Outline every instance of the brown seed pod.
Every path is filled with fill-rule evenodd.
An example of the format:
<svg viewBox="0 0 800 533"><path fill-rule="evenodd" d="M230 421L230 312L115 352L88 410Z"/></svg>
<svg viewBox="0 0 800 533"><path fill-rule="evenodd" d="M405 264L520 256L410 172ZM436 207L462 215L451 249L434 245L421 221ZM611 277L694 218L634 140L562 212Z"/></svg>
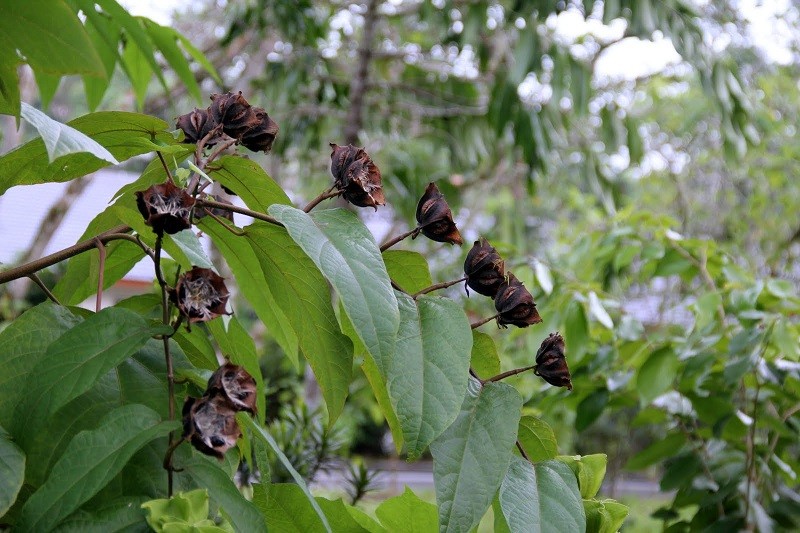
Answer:
<svg viewBox="0 0 800 533"><path fill-rule="evenodd" d="M340 146L330 143L332 149L331 160L331 172L335 180L335 185L342 194L343 198L352 204L361 207L372 207L377 210L377 206L386 204L382 188L380 171L365 151L352 145Z"/></svg>
<svg viewBox="0 0 800 533"><path fill-rule="evenodd" d="M499 314L498 325L505 327L509 324L522 328L542 322L531 294L513 274L509 272L506 280L499 286L495 299L495 307Z"/></svg>
<svg viewBox="0 0 800 533"><path fill-rule="evenodd" d="M254 109L242 95L241 91L235 94L230 92L223 94L215 94L211 95L212 104L209 108L209 117L214 120L217 124L221 124L223 132L234 139L241 139L244 134L249 130L259 126L260 120L256 114Z"/></svg>
<svg viewBox="0 0 800 533"><path fill-rule="evenodd" d="M464 265L464 271L467 278L467 286L480 294L494 299L501 284L505 281L504 262L495 249L482 237L479 241L475 241L473 247L467 255Z"/></svg>
<svg viewBox="0 0 800 533"><path fill-rule="evenodd" d="M175 301L182 314L188 319L189 323L204 322L225 314L230 314L225 310L229 294L224 282L224 279L210 269L195 266L179 277L175 287Z"/></svg>
<svg viewBox="0 0 800 533"><path fill-rule="evenodd" d="M202 453L222 459L225 452L236 444L237 439L241 436L241 431L235 419L235 411L224 396L220 395L210 396L206 395L199 399L188 397L184 404L183 411L184 439L188 439L196 449Z"/></svg>
<svg viewBox="0 0 800 533"><path fill-rule="evenodd" d="M253 108L256 117L258 121L256 125L244 132L241 138L242 145L248 149L255 152L262 151L266 153L269 152L279 130L278 124L272 120L264 109L260 108Z"/></svg>
<svg viewBox="0 0 800 533"><path fill-rule="evenodd" d="M537 352L534 373L541 377L551 385L559 387L565 387L569 390L572 390L571 377L565 357L565 345L563 337L558 333L550 333L548 337L543 341Z"/></svg>
<svg viewBox="0 0 800 533"><path fill-rule="evenodd" d="M143 191L136 191L137 206L147 225L153 228L154 233L163 233L174 234L182 230L191 228L190 215L191 210L195 203L194 198L188 194L186 190L178 187L170 180L162 184L154 185Z"/></svg>
<svg viewBox="0 0 800 533"><path fill-rule="evenodd" d="M207 390L206 394L212 394L219 393L228 399L235 410L239 411L243 410L255 415L256 410L256 380L242 367L228 362L214 372L208 382Z"/></svg>
<svg viewBox="0 0 800 533"><path fill-rule="evenodd" d="M427 187L417 206L416 213L416 219L424 235L433 241L460 245L464 242L453 219L451 210L443 195L434 183L430 183Z"/></svg>
<svg viewBox="0 0 800 533"><path fill-rule="evenodd" d="M177 117L176 126L184 132L185 137L183 142L188 143L196 144L218 126L214 119L209 115L208 110L202 110L196 109L191 112ZM208 147L215 143L214 134L205 142ZM217 130L221 133L221 127Z"/></svg>

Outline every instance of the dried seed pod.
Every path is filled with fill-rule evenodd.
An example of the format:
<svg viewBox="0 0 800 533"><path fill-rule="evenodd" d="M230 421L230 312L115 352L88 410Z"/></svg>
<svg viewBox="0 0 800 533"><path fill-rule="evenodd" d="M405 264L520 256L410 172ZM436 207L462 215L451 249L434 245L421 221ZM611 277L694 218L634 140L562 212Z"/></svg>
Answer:
<svg viewBox="0 0 800 533"><path fill-rule="evenodd" d="M214 394L218 392L225 396L236 410L243 410L255 415L256 410L256 391L257 389L255 379L242 367L228 362L214 372L208 382L207 390L206 394Z"/></svg>
<svg viewBox="0 0 800 533"><path fill-rule="evenodd" d="M210 269L194 267L179 277L175 288L175 301L182 314L188 318L189 323L204 322L227 313L226 308L229 293L222 278Z"/></svg>
<svg viewBox="0 0 800 533"><path fill-rule="evenodd" d="M254 109L242 95L241 90L236 94L230 92L223 94L215 94L211 95L212 104L209 108L209 115L217 124L221 124L223 132L234 139L241 139L244 134L249 130L260 125L260 120L256 114Z"/></svg>
<svg viewBox="0 0 800 533"><path fill-rule="evenodd" d="M558 333L550 333L548 337L543 341L537 352L534 373L541 377L551 385L559 387L567 387L568 390L572 390L571 377L565 357L565 345L563 337Z"/></svg>
<svg viewBox="0 0 800 533"><path fill-rule="evenodd" d="M200 220L210 213L217 217L226 219L233 223L233 212L229 210L220 208L203 206L202 208L196 208L193 214L195 220ZM207 198L217 202L229 205L234 205L229 202L215 195L208 195L202 192L199 196L200 199L205 199Z"/></svg>
<svg viewBox="0 0 800 533"><path fill-rule="evenodd" d="M278 124L272 120L264 109L260 108L253 108L256 117L258 121L256 125L244 132L241 138L242 145L248 149L255 152L262 151L266 153L269 152L279 130Z"/></svg>
<svg viewBox="0 0 800 533"><path fill-rule="evenodd" d="M177 118L176 127L182 130L185 136L184 142L189 143L196 144L218 126L214 119L209 115L208 110L202 110L196 109L189 113L182 115ZM208 147L215 144L214 135L205 142ZM221 127L217 131L221 131Z"/></svg>
<svg viewBox="0 0 800 533"><path fill-rule="evenodd" d="M184 189L177 187L171 180L162 184L154 185L143 191L136 191L137 206L147 225L152 227L155 233L163 233L174 234L182 230L191 228L190 215L191 210L195 203L194 198Z"/></svg>
<svg viewBox="0 0 800 533"><path fill-rule="evenodd" d="M424 235L430 239L439 242L461 245L463 241L459 231L453 219L451 210L443 195L434 183L430 183L427 187L417 206L416 219Z"/></svg>
<svg viewBox="0 0 800 533"><path fill-rule="evenodd" d="M475 241L474 245L467 255L464 265L464 271L467 278L467 286L480 294L494 299L501 284L505 282L504 261L493 247L482 237L479 241Z"/></svg>
<svg viewBox="0 0 800 533"><path fill-rule="evenodd" d="M332 149L331 160L331 172L335 180L335 185L345 199L352 204L361 207L372 207L377 210L377 206L386 204L382 188L380 171L362 147L358 148L352 145L340 146L330 143Z"/></svg>
<svg viewBox="0 0 800 533"><path fill-rule="evenodd" d="M235 419L235 410L231 408L227 398L221 395L210 396L206 395L199 399L187 398L183 408L184 439L189 439L193 446L202 453L222 459L225 452L236 444L237 439L241 436L241 431Z"/></svg>
<svg viewBox="0 0 800 533"><path fill-rule="evenodd" d="M498 325L505 327L509 324L522 328L542 322L531 294L513 274L509 272L506 280L499 286L495 299L495 307L499 314Z"/></svg>

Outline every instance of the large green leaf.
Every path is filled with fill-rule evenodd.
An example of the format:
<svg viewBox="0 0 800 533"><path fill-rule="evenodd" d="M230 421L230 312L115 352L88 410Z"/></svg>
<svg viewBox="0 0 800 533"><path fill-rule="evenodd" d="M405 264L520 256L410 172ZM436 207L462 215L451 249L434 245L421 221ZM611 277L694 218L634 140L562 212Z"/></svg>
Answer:
<svg viewBox="0 0 800 533"><path fill-rule="evenodd" d="M16 411L14 433L24 445L35 433L34 429L46 423L49 417L68 402L90 389L97 380L143 346L152 335L172 331L163 325L154 327L138 314L127 310L111 307L93 315L64 333L49 346L45 354L31 371L26 383L26 394Z"/></svg>
<svg viewBox="0 0 800 533"><path fill-rule="evenodd" d="M61 522L54 532L61 533L144 533L150 531L144 520L144 513L140 506L147 499L143 497L132 496L110 502L99 508L89 511L80 509Z"/></svg>
<svg viewBox="0 0 800 533"><path fill-rule="evenodd" d="M213 165L214 169L209 171L209 176L236 193L249 208L264 213L265 213L271 204L291 204L290 200L283 190L265 171L261 166L254 161L244 157L236 156L225 156Z"/></svg>
<svg viewBox="0 0 800 533"><path fill-rule="evenodd" d="M15 408L22 402L26 392L26 382L29 374L46 352L48 346L66 331L76 325L81 319L71 313L67 308L53 304L48 301L27 311L0 332L0 366L3 370L0 374L0 425L8 428L12 426Z"/></svg>
<svg viewBox="0 0 800 533"><path fill-rule="evenodd" d="M42 112L26 103L21 104L21 117L35 127L44 142L48 157L50 163L61 157L76 153L86 152L97 158L112 164L120 164L109 151L91 138L71 127L52 119Z"/></svg>
<svg viewBox="0 0 800 533"><path fill-rule="evenodd" d="M587 499L594 498L599 491L606 473L607 459L606 454L593 454L584 456L559 456L557 459L570 467L576 477L582 498Z"/></svg>
<svg viewBox="0 0 800 533"><path fill-rule="evenodd" d="M25 455L21 449L12 441L9 434L0 425L0 517L2 517L15 501L18 493L22 486L25 475Z"/></svg>
<svg viewBox="0 0 800 533"><path fill-rule="evenodd" d="M247 240L232 233L223 227L216 220L203 219L198 225L212 240L224 258L236 278L239 289L286 355L298 366L298 339L282 307L272 294L258 258Z"/></svg>
<svg viewBox="0 0 800 533"><path fill-rule="evenodd" d="M208 488L210 499L222 509L236 531L252 533L266 532L267 528L264 519L253 503L246 500L236 486L228 473L208 458L202 457L195 453L194 458L190 461L182 465L185 469L187 474L192 478L197 486Z"/></svg>
<svg viewBox="0 0 800 533"><path fill-rule="evenodd" d="M518 392L512 387L503 383L488 383L482 387L476 380L470 379L462 408L455 421L430 447L434 465L433 470L437 502L439 506L439 526L441 532L468 532L477 524L491 503L508 467L516 438L522 400Z"/></svg>
<svg viewBox="0 0 800 533"><path fill-rule="evenodd" d="M4 48L18 49L34 70L54 75L77 74L86 74L99 77L105 77L105 70L80 21L64 0L30 0L23 2L12 0L0 0L0 12L4 13L0 20L0 44Z"/></svg>
<svg viewBox="0 0 800 533"><path fill-rule="evenodd" d="M351 505L347 504L341 499L332 501L322 497L316 497L315 499L323 511L332 529L336 533L383 533L387 530L370 516L360 509Z"/></svg>
<svg viewBox="0 0 800 533"><path fill-rule="evenodd" d="M242 413L236 416L241 425L250 429L256 437L268 445L281 463L291 475L297 485L302 491L305 497L317 515L321 523L326 531L330 532L331 530L325 515L317 502L311 493L302 477L295 469L291 463L272 436L263 428L259 425L250 417ZM274 485L269 488L271 492Z"/></svg>
<svg viewBox="0 0 800 533"><path fill-rule="evenodd" d="M588 531L599 533L614 533L618 532L629 512L629 508L622 504L613 500L584 500L584 506Z"/></svg>
<svg viewBox="0 0 800 533"><path fill-rule="evenodd" d="M402 250L388 250L381 253L386 266L387 271L391 279L401 288L407 292L413 294L433 284L427 261L424 256L417 252Z"/></svg>
<svg viewBox="0 0 800 533"><path fill-rule="evenodd" d="M558 454L556 438L552 428L544 421L535 417L526 415L519 420L518 439L523 449L530 460L536 462L552 459Z"/></svg>
<svg viewBox="0 0 800 533"><path fill-rule="evenodd" d="M67 155L49 163L45 144L41 138L37 138L0 157L0 195L13 186L53 182L65 182L77 177L88 174L108 165L106 161L84 152ZM134 156L150 151L150 148L129 142L137 138L155 138L170 145L176 142L172 136L166 132L167 124L160 119L140 114L124 112L96 112L74 119L66 124L93 139L108 150L119 161L124 161Z"/></svg>
<svg viewBox="0 0 800 533"><path fill-rule="evenodd" d="M379 505L375 511L377 517L388 531L402 531L408 533L425 533L438 530L438 514L436 505L423 500L407 487L401 495L387 499Z"/></svg>
<svg viewBox="0 0 800 533"><path fill-rule="evenodd" d="M299 486L291 483L276 483L269 486L268 506L265 513L268 530L278 532L313 533L327 531L320 518L315 512L309 500Z"/></svg>
<svg viewBox="0 0 800 533"><path fill-rule="evenodd" d="M470 365L480 378L485 379L492 377L500 373L500 361L498 351L495 342L491 336L476 330L472 330L473 340Z"/></svg>
<svg viewBox="0 0 800 533"><path fill-rule="evenodd" d="M261 264L263 274L271 293L275 299L273 305L279 305L294 331L300 348L314 372L327 404L330 425L334 422L342 410L351 379L353 350L351 341L340 330L331 302L329 286L314 264L297 244L291 239L283 228L257 221L246 228L246 237Z"/></svg>
<svg viewBox="0 0 800 533"><path fill-rule="evenodd" d="M387 369L387 388L402 428L409 459L414 460L420 456L431 442L437 437L454 421L460 410L466 391L472 342L472 334L469 322L461 306L452 300L440 297L423 296L414 301L410 296L397 292L401 318L397 344L397 355L390 363Z"/></svg>
<svg viewBox="0 0 800 533"><path fill-rule="evenodd" d="M0 114L4 114L13 115L18 117L20 109L20 97L18 67L21 62L16 53L16 49L8 43L0 42ZM19 119L17 119L17 124L19 123Z"/></svg>
<svg viewBox="0 0 800 533"><path fill-rule="evenodd" d="M394 351L400 319L397 301L378 247L370 233L355 213L342 209L325 210L309 214L290 206L274 205L269 208L269 213L285 225L290 235L311 259L334 287L342 300L346 312L359 336L382 373L386 376Z"/></svg>
<svg viewBox="0 0 800 533"><path fill-rule="evenodd" d="M582 502L575 477L569 467L558 461L551 460L533 464L519 457L514 456L502 482L499 492L499 499L503 514L511 531L518 532L541 533L560 532L569 533L586 531L586 519Z"/></svg>
<svg viewBox="0 0 800 533"><path fill-rule="evenodd" d="M134 452L156 437L163 436L176 427L178 423L162 423L157 413L142 405L130 404L116 409L101 420L96 430L81 432L72 439L45 483L25 502L16 531L47 531L73 512L102 488L123 468Z"/></svg>

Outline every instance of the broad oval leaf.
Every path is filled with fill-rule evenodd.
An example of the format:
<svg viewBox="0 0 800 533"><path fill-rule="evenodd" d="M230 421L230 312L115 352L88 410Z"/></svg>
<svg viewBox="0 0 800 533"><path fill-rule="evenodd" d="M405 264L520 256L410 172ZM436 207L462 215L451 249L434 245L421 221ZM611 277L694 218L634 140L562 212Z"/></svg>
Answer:
<svg viewBox="0 0 800 533"><path fill-rule="evenodd" d="M316 501L324 512L328 520L332 530L337 533L384 533L388 530L384 528L374 519L365 512L355 506L345 503L342 499L334 500L333 501L322 497L315 497Z"/></svg>
<svg viewBox="0 0 800 533"><path fill-rule="evenodd" d="M599 491L606 473L607 459L606 454L593 454L584 456L561 456L556 458L570 467L576 477L582 498L587 499L594 498Z"/></svg>
<svg viewBox="0 0 800 533"><path fill-rule="evenodd" d="M530 460L536 462L552 459L558 454L557 443L553 430L547 423L540 419L532 416L527 415L521 417L519 422L518 439L523 449Z"/></svg>
<svg viewBox="0 0 800 533"><path fill-rule="evenodd" d="M37 129L44 143L50 163L61 157L76 153L86 152L97 158L112 164L120 164L109 151L94 140L86 135L67 125L61 123L51 118L41 111L23 102L21 106L21 117Z"/></svg>
<svg viewBox="0 0 800 533"><path fill-rule="evenodd" d="M480 378L485 379L492 377L500 373L500 361L498 351L494 340L491 336L473 329L472 333L473 337L471 360L470 366Z"/></svg>
<svg viewBox="0 0 800 533"><path fill-rule="evenodd" d="M25 464L26 460L25 455L21 449L12 441L9 434L0 425L0 516L3 516L15 501L22 486L25 474Z"/></svg>
<svg viewBox="0 0 800 533"><path fill-rule="evenodd" d="M133 496L105 503L99 508L94 508L90 511L80 509L69 516L53 531L56 533L128 533L146 528L143 511L139 506L146 501L145 497Z"/></svg>
<svg viewBox="0 0 800 533"><path fill-rule="evenodd" d="M433 284L427 261L423 255L417 252L402 250L387 250L381 253L388 273L392 281L408 293L413 294Z"/></svg>
<svg viewBox="0 0 800 533"><path fill-rule="evenodd" d="M654 399L669 388L676 376L679 363L677 355L669 345L653 352L638 370L636 381L636 387L643 405L647 405Z"/></svg>
<svg viewBox="0 0 800 533"><path fill-rule="evenodd" d="M288 318L288 324L294 331L300 348L314 372L326 402L329 416L329 425L333 423L341 412L348 392L352 372L353 348L350 339L342 333L332 307L329 286L307 255L289 236L283 228L268 224L257 222L246 228L246 238L261 265L264 280L274 300L268 303L280 307L280 311Z"/></svg>
<svg viewBox="0 0 800 533"><path fill-rule="evenodd" d="M587 531L602 533L615 533L619 531L625 520L629 512L628 507L614 500L583 500L587 524Z"/></svg>
<svg viewBox="0 0 800 533"><path fill-rule="evenodd" d="M586 531L586 519L583 504L575 477L569 467L558 461L551 460L533 464L519 457L514 456L500 487L499 498L501 509L511 532L539 533L562 532L567 533Z"/></svg>
<svg viewBox="0 0 800 533"><path fill-rule="evenodd" d="M289 234L311 259L336 290L342 300L346 312L359 336L382 373L386 375L394 352L400 320L397 300L379 250L371 234L355 213L342 209L325 210L309 214L290 206L274 205L269 208L270 214L284 224Z"/></svg>
<svg viewBox="0 0 800 533"><path fill-rule="evenodd" d="M470 379L462 408L455 421L430 447L434 465L434 480L439 511L439 526L441 532L468 532L478 523L491 503L502 481L513 455L512 451L516 439L522 399L514 388L504 383L488 383L482 387L476 380Z"/></svg>
<svg viewBox="0 0 800 533"><path fill-rule="evenodd" d="M266 172L258 163L245 157L235 156L225 156L214 164L214 170L209 170L209 176L236 193L249 208L260 212L266 212L270 205L277 204L291 204L290 200L283 190Z"/></svg>
<svg viewBox="0 0 800 533"><path fill-rule="evenodd" d="M133 454L148 442L166 434L177 427L177 422L162 423L159 415L147 407L135 403L116 408L102 419L95 430L81 432L72 439L60 459L54 466L48 479L27 501L23 507L16 529L20 531L48 531L73 512L102 488L122 469Z"/></svg>
<svg viewBox="0 0 800 533"><path fill-rule="evenodd" d="M375 511L377 517L388 531L402 531L406 533L426 533L438 530L438 513L435 505L420 498L406 486L403 494L387 499L380 504Z"/></svg>
<svg viewBox="0 0 800 533"><path fill-rule="evenodd" d="M278 532L315 533L327 531L319 516L315 513L310 501L298 485L291 483L274 483L269 486L266 510L261 510L265 517L269 530Z"/></svg>
<svg viewBox="0 0 800 533"><path fill-rule="evenodd" d="M440 297L422 296L415 301L408 295L397 293L401 319L396 349L397 356L391 360L387 370L387 387L402 429L409 459L414 460L420 456L431 442L443 432L455 419L459 412L466 391L472 342L472 336L469 322L461 306L452 300Z"/></svg>
<svg viewBox="0 0 800 533"><path fill-rule="evenodd" d="M91 316L66 332L49 346L45 354L32 370L26 384L27 394L17 408L14 433L24 446L35 433L34 429L46 423L49 417L68 402L89 390L96 381L143 346L152 335L165 333L164 326L153 326L138 314L131 311L111 307ZM172 332L168 326L166 333Z"/></svg>

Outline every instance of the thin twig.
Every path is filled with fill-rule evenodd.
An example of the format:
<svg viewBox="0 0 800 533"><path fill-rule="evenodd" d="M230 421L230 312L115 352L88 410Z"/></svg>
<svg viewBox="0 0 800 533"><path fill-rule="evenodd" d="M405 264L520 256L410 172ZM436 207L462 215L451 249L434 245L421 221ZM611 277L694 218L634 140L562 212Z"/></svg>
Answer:
<svg viewBox="0 0 800 533"><path fill-rule="evenodd" d="M470 324L471 328L475 329L491 321L492 320L497 319L500 315L500 313L496 313L498 314L486 318L475 322Z"/></svg>
<svg viewBox="0 0 800 533"><path fill-rule="evenodd" d="M211 217L227 230L237 236L242 236L246 235L246 231L230 226L225 219L216 215L209 209L204 209L205 213Z"/></svg>
<svg viewBox="0 0 800 533"><path fill-rule="evenodd" d="M33 281L34 281L50 300L59 305L62 305L56 297L48 288L41 279L36 273L31 273L28 277Z"/></svg>
<svg viewBox="0 0 800 533"><path fill-rule="evenodd" d="M237 139L231 139L219 143L218 145L209 155L205 160L202 165L197 165L203 170L221 154L229 148L233 146L237 143Z"/></svg>
<svg viewBox="0 0 800 533"><path fill-rule="evenodd" d="M711 291L719 294L719 290L711 275L707 268L707 256L704 251L700 259L696 258L684 248L672 241L670 243L671 248L695 266L700 274L704 282ZM725 311L721 302L717 307L717 313L720 324L725 324Z"/></svg>
<svg viewBox="0 0 800 533"><path fill-rule="evenodd" d="M169 182L173 183L174 185L174 179L172 174L164 158L162 153L160 151L156 151L157 154L167 175Z"/></svg>
<svg viewBox="0 0 800 533"><path fill-rule="evenodd" d="M529 457L523 448L519 440L516 440L515 444L524 459L531 463L533 463L533 462Z"/></svg>
<svg viewBox="0 0 800 533"><path fill-rule="evenodd" d="M459 279L451 281L438 283L423 289L412 295L412 298L416 300L420 296L436 290L443 289L462 282L467 280L467 276Z"/></svg>
<svg viewBox="0 0 800 533"><path fill-rule="evenodd" d="M198 207L208 207L221 209L241 214L279 226L283 227L283 224L272 217L263 213L240 207L229 204L206 199L197 199L195 206Z"/></svg>
<svg viewBox="0 0 800 533"><path fill-rule="evenodd" d="M329 189L321 193L317 197L313 199L304 207L303 211L307 213L311 211L314 207L323 201L327 199L335 197L340 195L342 191L336 190L336 184Z"/></svg>
<svg viewBox="0 0 800 533"><path fill-rule="evenodd" d="M168 287L163 275L161 268L161 255L162 249L163 233L159 232L156 237L154 265L156 277L159 283L161 290L162 302L162 322L166 325L170 325L170 314L168 294ZM164 350L166 365L168 388L168 403L169 421L175 420L174 376L173 367L169 344L170 338L165 335L162 339ZM174 437L174 430L169 435L170 446L164 460L164 464L168 474L168 497L172 497L173 489L173 471L171 463L172 452L176 446L173 441Z"/></svg>
<svg viewBox="0 0 800 533"><path fill-rule="evenodd" d="M391 239L380 246L380 251L382 252L390 248L399 242L410 236L418 234L422 230L419 226L415 228L396 237Z"/></svg>
<svg viewBox="0 0 800 533"><path fill-rule="evenodd" d="M532 370L537 366L535 365L519 368L508 371L502 373L487 379L485 382L495 382L527 371Z"/></svg>
<svg viewBox="0 0 800 533"><path fill-rule="evenodd" d="M121 225L99 234L91 238L59 251L34 261L0 272L0 285L20 278L29 276L34 273L84 252L91 250L97 246L97 240L104 244L111 241L119 239L118 234L125 233L132 231L130 227L125 225Z"/></svg>
<svg viewBox="0 0 800 533"><path fill-rule="evenodd" d="M151 259L154 259L154 251L142 241L140 235L132 235L124 233L117 233L113 234L110 234L109 237L114 237L114 239L125 240L129 241L135 244L141 248L147 256L148 255Z"/></svg>
<svg viewBox="0 0 800 533"><path fill-rule="evenodd" d="M99 253L98 274L98 285L96 297L96 313L100 312L102 305L102 298L104 286L104 275L106 256L106 246L97 238L96 245Z"/></svg>

